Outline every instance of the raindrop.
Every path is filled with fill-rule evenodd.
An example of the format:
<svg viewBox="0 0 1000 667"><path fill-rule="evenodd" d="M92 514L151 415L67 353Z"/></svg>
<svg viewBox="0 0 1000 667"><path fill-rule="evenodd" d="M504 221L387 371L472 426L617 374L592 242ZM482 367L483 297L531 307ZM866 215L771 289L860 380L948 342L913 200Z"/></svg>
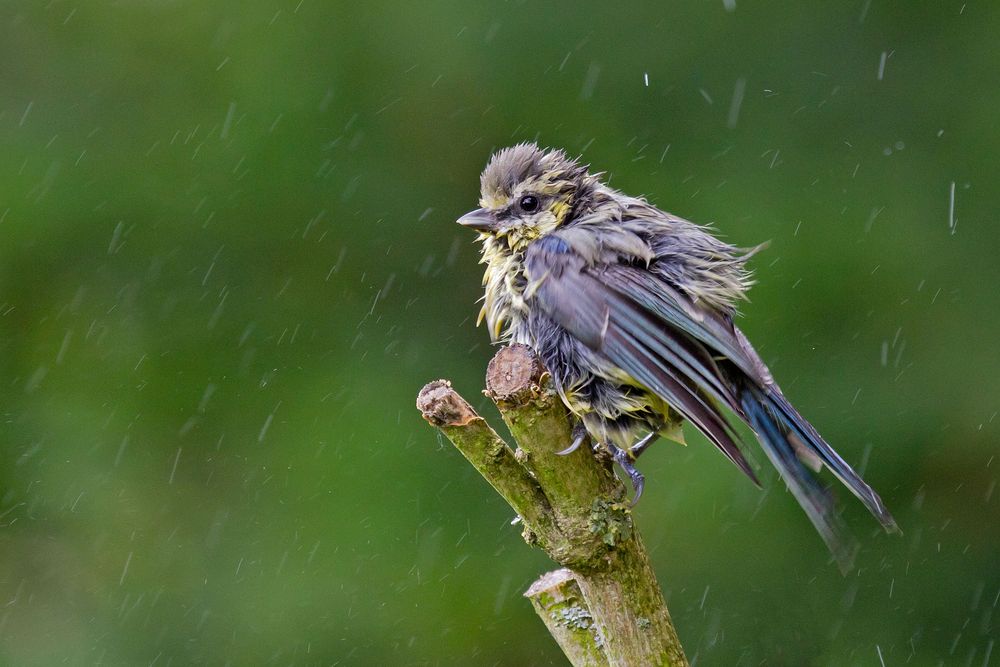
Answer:
<svg viewBox="0 0 1000 667"><path fill-rule="evenodd" d="M179 447L173 463L173 466L168 481L168 485L172 485L174 480L180 457L181 457L182 449L183 448Z"/></svg>
<svg viewBox="0 0 1000 667"><path fill-rule="evenodd" d="M746 84L746 79L741 77L735 82L727 122L728 128L735 128L737 124L741 106L745 92Z"/></svg>
<svg viewBox="0 0 1000 667"><path fill-rule="evenodd" d="M25 121L33 107L35 101L30 101L26 107L18 123L19 127L24 125Z"/></svg>
<svg viewBox="0 0 1000 667"><path fill-rule="evenodd" d="M957 221L954 216L955 206L955 188L956 184L954 180L950 183L949 198L949 210L948 223L951 234L955 233L957 225Z"/></svg>
<svg viewBox="0 0 1000 667"><path fill-rule="evenodd" d="M129 552L126 560L120 577L119 586L122 585L126 576L133 556L133 552Z"/></svg>
<svg viewBox="0 0 1000 667"><path fill-rule="evenodd" d="M602 68L596 63L591 63L586 74L580 93L580 99L587 100L592 97Z"/></svg>

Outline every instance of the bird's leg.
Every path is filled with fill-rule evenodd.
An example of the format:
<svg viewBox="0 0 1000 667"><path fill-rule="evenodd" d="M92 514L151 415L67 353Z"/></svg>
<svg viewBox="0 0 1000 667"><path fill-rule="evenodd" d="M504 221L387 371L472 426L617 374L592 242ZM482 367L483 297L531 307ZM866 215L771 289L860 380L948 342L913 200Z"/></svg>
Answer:
<svg viewBox="0 0 1000 667"><path fill-rule="evenodd" d="M634 495L631 504L634 508L643 492L644 485L644 477L634 465L635 458L632 454L632 448L626 450L622 449L611 443L605 443L605 446L611 454L613 459L622 469L628 475L633 487Z"/></svg>
<svg viewBox="0 0 1000 667"><path fill-rule="evenodd" d="M637 460L642 453L647 450L650 445L658 439L660 433L652 432L641 439L632 446L627 451L629 458L633 461Z"/></svg>
<svg viewBox="0 0 1000 667"><path fill-rule="evenodd" d="M572 453L578 449L586 438L588 434L586 429L582 421L578 421L574 426L572 430L573 440L569 447L563 450L556 452L557 455L564 456Z"/></svg>
<svg viewBox="0 0 1000 667"><path fill-rule="evenodd" d="M644 487L644 477L637 469L634 464L637 459L660 435L656 432L651 432L625 451L609 442L606 446L611 453L613 459L623 470L628 476L633 486L634 497L631 503L633 507L637 504Z"/></svg>

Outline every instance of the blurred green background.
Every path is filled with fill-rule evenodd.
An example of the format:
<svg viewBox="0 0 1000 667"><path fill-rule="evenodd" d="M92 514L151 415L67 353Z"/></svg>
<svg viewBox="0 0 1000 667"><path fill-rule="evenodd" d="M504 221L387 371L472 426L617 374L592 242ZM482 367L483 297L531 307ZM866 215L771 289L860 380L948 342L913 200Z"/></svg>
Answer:
<svg viewBox="0 0 1000 667"><path fill-rule="evenodd" d="M445 376L493 416L479 390L492 347L474 324L481 272L473 237L452 222L477 202L478 174L492 150L523 139L563 147L611 175L613 184L696 221L713 223L733 243L772 243L754 262L759 281L741 322L795 403L882 494L904 528L904 537L885 536L855 501L845 501L845 513L864 545L856 571L842 578L802 513L767 466L760 493L699 436L686 449L664 444L642 460L649 483L637 515L688 654L699 665L985 665L1000 662L1000 500L996 441L1000 424L1000 254L998 148L1000 4L985 2L651 2L623 7L611 3L321 2L313 0L75 2L6 1L0 5L0 657L1 664L558 665L563 659L520 593L551 563L522 542L506 505L420 417L412 404L423 382Z"/></svg>

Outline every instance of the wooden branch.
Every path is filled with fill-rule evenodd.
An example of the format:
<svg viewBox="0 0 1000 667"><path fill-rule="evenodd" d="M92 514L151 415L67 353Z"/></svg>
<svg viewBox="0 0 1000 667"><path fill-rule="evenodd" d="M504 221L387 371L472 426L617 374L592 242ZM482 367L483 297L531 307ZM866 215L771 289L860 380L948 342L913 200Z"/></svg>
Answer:
<svg viewBox="0 0 1000 667"><path fill-rule="evenodd" d="M519 448L512 450L443 379L429 384L418 394L417 405L427 420L442 431L523 519L525 541L542 549L565 569L544 575L525 593L573 665L656 665L687 666L685 658L644 547L635 528L623 485L612 472L609 457L584 445L570 455L558 455L572 440L569 417L552 384L551 378L528 347L517 345L501 349L489 364L486 392L496 403Z"/></svg>
<svg viewBox="0 0 1000 667"><path fill-rule="evenodd" d="M608 659L603 648L603 638L599 632L588 605L577 582L575 573L566 567L547 573L534 582L524 594L531 602L536 612L545 624L550 633L575 667L603 667L608 665Z"/></svg>
<svg viewBox="0 0 1000 667"><path fill-rule="evenodd" d="M516 460L515 454L507 444L465 400L452 389L449 381L439 380L427 384L418 395L417 405L426 420L438 427L477 470L509 504L523 521L526 541L530 544L536 542L547 552L563 553L569 548L564 537L559 531L547 499L529 471Z"/></svg>

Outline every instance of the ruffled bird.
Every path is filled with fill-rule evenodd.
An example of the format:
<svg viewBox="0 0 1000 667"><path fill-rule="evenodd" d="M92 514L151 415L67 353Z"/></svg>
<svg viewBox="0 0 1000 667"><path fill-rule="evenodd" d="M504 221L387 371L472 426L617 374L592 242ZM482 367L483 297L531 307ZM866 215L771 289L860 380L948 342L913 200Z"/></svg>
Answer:
<svg viewBox="0 0 1000 667"><path fill-rule="evenodd" d="M493 340L532 346L551 373L560 396L582 426L567 453L581 443L585 433L609 451L631 478L638 501L644 479L633 462L658 436L683 441L680 424L687 419L753 482L759 483L725 414L733 415L752 429L763 449L843 569L849 567L854 551L829 493L813 473L826 466L890 532L899 529L880 497L790 404L745 336L733 323L736 308L753 282L746 261L758 249L744 250L718 240L709 230L607 186L597 174L559 150L543 150L532 144L520 144L496 153L482 174L480 207L458 220L481 234L485 292L479 320L485 321Z"/></svg>

